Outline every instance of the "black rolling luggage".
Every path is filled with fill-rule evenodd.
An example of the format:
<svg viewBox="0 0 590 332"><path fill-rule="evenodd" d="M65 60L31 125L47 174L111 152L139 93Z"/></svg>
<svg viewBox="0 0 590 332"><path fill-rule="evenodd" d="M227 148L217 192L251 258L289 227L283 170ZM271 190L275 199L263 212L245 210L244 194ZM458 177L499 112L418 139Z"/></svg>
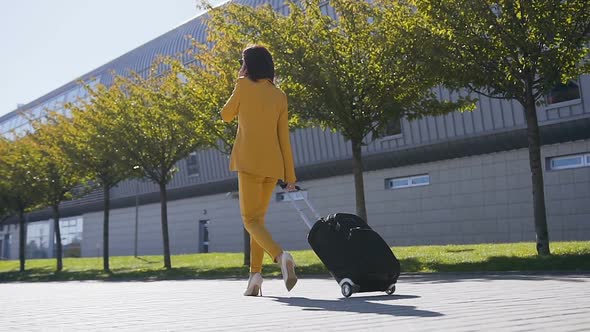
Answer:
<svg viewBox="0 0 590 332"><path fill-rule="evenodd" d="M400 274L400 264L385 241L359 217L353 214L339 213L330 215L323 219L317 212L304 195L300 195L317 219L313 224L293 199L296 193L287 193L291 199L292 203L310 230L308 237L308 242L314 251L341 287L342 294L346 297L358 292L384 291L388 294L395 293L395 285Z"/></svg>

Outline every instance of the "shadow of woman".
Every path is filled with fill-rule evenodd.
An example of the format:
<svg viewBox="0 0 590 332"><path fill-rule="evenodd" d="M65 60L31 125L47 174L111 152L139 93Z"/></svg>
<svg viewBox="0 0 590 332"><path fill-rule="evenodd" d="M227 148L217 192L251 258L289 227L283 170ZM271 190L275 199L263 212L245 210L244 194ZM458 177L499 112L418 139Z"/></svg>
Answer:
<svg viewBox="0 0 590 332"><path fill-rule="evenodd" d="M400 299L417 298L417 296L405 295L396 295L392 296L380 296L352 297L347 299L327 300L312 299L301 297L268 297L280 303L286 304L289 306L299 307L307 311L324 311L349 312L367 314L376 314L396 316L434 317L439 317L444 315L442 313L431 311L418 309L414 306L404 305L398 305L372 302L374 301L389 302Z"/></svg>

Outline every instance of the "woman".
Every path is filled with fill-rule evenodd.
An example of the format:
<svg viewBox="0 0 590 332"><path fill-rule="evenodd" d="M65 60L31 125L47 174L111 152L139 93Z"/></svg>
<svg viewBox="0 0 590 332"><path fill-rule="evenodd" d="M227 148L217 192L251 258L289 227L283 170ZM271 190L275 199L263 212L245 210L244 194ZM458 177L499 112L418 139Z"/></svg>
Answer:
<svg viewBox="0 0 590 332"><path fill-rule="evenodd" d="M231 122L237 115L238 119L238 129L230 160L230 170L238 172L240 210L244 225L251 238L251 255L250 276L244 296L260 296L262 281L261 273L264 250L280 265L282 274L287 290L291 290L297 282L293 257L282 249L272 238L264 224L264 219L273 191L279 178L287 183L287 190L294 191L296 178L289 136L287 102L286 94L274 85L274 64L271 55L267 49L261 46L253 46L245 49L240 60L241 66L237 83L231 96L221 111L221 117L226 122Z"/></svg>

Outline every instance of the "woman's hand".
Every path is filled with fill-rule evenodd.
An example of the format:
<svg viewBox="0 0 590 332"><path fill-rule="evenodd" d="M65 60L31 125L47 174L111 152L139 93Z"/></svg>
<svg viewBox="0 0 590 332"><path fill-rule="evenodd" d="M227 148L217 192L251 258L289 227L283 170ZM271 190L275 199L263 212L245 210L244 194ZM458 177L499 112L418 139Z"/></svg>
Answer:
<svg viewBox="0 0 590 332"><path fill-rule="evenodd" d="M297 191L295 183L287 183L287 185L285 189L290 192Z"/></svg>

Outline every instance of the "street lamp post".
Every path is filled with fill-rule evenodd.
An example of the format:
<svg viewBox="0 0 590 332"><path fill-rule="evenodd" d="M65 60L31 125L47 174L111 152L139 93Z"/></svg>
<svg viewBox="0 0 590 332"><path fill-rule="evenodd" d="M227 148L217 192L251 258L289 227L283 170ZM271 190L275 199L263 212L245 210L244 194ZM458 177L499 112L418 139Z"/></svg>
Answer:
<svg viewBox="0 0 590 332"><path fill-rule="evenodd" d="M136 185L135 206L135 226L134 247L134 257L138 257L138 218L139 202L139 198L138 194L139 190L139 180L136 180Z"/></svg>

